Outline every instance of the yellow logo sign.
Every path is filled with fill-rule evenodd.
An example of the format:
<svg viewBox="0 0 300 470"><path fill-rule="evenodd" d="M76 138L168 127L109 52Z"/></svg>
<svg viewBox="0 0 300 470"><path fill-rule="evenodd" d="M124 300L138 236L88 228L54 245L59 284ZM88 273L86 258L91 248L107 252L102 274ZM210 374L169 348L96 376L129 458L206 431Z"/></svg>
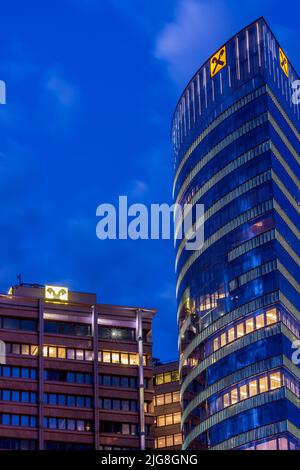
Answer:
<svg viewBox="0 0 300 470"><path fill-rule="evenodd" d="M288 78L289 76L289 65L288 60L285 54L281 48L279 48L279 53L280 65L283 71Z"/></svg>
<svg viewBox="0 0 300 470"><path fill-rule="evenodd" d="M222 69L227 65L226 46L224 45L210 60L210 73L212 79L221 69Z"/></svg>
<svg viewBox="0 0 300 470"><path fill-rule="evenodd" d="M45 298L51 300L69 301L68 300L68 288L63 287L46 285L45 288Z"/></svg>

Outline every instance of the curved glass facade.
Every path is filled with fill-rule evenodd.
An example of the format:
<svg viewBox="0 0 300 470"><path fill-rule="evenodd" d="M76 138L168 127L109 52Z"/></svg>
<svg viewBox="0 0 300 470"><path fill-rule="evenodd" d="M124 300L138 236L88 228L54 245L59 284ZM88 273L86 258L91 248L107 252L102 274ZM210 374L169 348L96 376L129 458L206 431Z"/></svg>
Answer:
<svg viewBox="0 0 300 470"><path fill-rule="evenodd" d="M298 76L262 17L231 39L204 64L189 83L179 101L173 117L172 137L175 160L174 201L183 205L192 204L193 224L197 222L194 210L197 203L205 204L204 246L198 251L185 250L185 240L176 240L176 257L182 420L184 438L183 449L257 449L276 448L297 449L300 444L300 369L292 360L292 344L300 335L300 133L299 106L292 103L292 83ZM185 221L181 218L178 222L177 231Z"/></svg>

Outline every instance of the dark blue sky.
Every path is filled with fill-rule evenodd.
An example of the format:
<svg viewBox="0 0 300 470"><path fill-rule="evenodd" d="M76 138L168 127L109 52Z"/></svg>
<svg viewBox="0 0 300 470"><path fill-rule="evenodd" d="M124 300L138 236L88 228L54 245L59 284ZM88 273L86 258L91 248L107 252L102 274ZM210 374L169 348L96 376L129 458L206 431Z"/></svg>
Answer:
<svg viewBox="0 0 300 470"><path fill-rule="evenodd" d="M53 283L68 285L71 289L96 292L101 302L153 307L158 309L154 327L154 354L165 360L175 358L177 353L175 283L173 246L171 241L99 241L95 234L97 205L106 202L116 203L119 195L128 195L130 202L156 203L171 202L172 174L173 168L169 134L171 117L180 92L190 77L208 56L227 39L257 17L264 15L298 71L300 63L299 1L251 0L253 1L149 0L11 0L1 4L0 53L0 78L7 83L7 105L0 107L0 166L1 240L0 290L4 291L15 282L17 272L22 272L24 282Z"/></svg>

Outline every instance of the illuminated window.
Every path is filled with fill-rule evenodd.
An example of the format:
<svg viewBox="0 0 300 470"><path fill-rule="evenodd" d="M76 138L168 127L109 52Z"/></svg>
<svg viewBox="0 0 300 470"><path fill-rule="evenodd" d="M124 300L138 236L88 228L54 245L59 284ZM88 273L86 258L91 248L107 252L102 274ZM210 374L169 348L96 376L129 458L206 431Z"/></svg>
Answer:
<svg viewBox="0 0 300 470"><path fill-rule="evenodd" d="M165 447L165 437L161 437L157 439L157 448L161 448Z"/></svg>
<svg viewBox="0 0 300 470"><path fill-rule="evenodd" d="M172 403L172 395L171 393L167 393L166 395L165 393L165 404L169 404Z"/></svg>
<svg viewBox="0 0 300 470"><path fill-rule="evenodd" d="M130 364L129 363L129 361L128 354L122 353L121 354L121 364L126 365Z"/></svg>
<svg viewBox="0 0 300 470"><path fill-rule="evenodd" d="M164 374L164 383L170 383L171 381L171 372L168 372Z"/></svg>
<svg viewBox="0 0 300 470"><path fill-rule="evenodd" d="M157 417L157 427L161 427L166 425L165 415L161 415Z"/></svg>
<svg viewBox="0 0 300 470"><path fill-rule="evenodd" d="M110 356L111 356L110 352L107 352L103 351L102 356L102 361L105 363L110 363L111 361Z"/></svg>
<svg viewBox="0 0 300 470"><path fill-rule="evenodd" d="M182 435L180 434L175 434L174 437L174 445L181 445L182 443Z"/></svg>
<svg viewBox="0 0 300 470"><path fill-rule="evenodd" d="M261 314L256 317L256 329L259 329L264 327L265 326L264 315L265 314Z"/></svg>
<svg viewBox="0 0 300 470"><path fill-rule="evenodd" d="M244 336L244 323L239 323L237 326L237 338Z"/></svg>
<svg viewBox="0 0 300 470"><path fill-rule="evenodd" d="M157 395L156 398L156 406L159 406L164 405L164 396L163 394L161 395Z"/></svg>
<svg viewBox="0 0 300 470"><path fill-rule="evenodd" d="M213 350L215 351L219 349L219 339L218 337L214 339L213 344Z"/></svg>
<svg viewBox="0 0 300 470"><path fill-rule="evenodd" d="M173 392L173 402L179 402L180 400L180 395L179 391L177 392Z"/></svg>
<svg viewBox="0 0 300 470"><path fill-rule="evenodd" d="M224 408L228 407L230 404L230 398L228 393L226 393L223 398Z"/></svg>
<svg viewBox="0 0 300 470"><path fill-rule="evenodd" d="M235 330L236 329L233 328L229 329L228 334L228 341L231 342L235 340Z"/></svg>
<svg viewBox="0 0 300 470"><path fill-rule="evenodd" d="M38 346L32 345L31 346L31 355L35 356L38 355Z"/></svg>
<svg viewBox="0 0 300 470"><path fill-rule="evenodd" d="M238 391L237 389L233 389L231 392L231 403L234 404L238 402Z"/></svg>
<svg viewBox="0 0 300 470"><path fill-rule="evenodd" d="M173 418L173 424L176 424L181 423L181 414L179 411L178 413L174 413Z"/></svg>
<svg viewBox="0 0 300 470"><path fill-rule="evenodd" d="M164 383L164 378L163 374L158 374L157 376L156 374L155 381L156 385L160 385Z"/></svg>
<svg viewBox="0 0 300 470"><path fill-rule="evenodd" d="M138 365L138 355L136 354L130 354L130 365Z"/></svg>
<svg viewBox="0 0 300 470"><path fill-rule="evenodd" d="M79 360L84 360L84 351L80 349L79 349L77 350L76 351L76 359Z"/></svg>
<svg viewBox="0 0 300 470"><path fill-rule="evenodd" d="M58 350L58 358L63 359L67 358L66 357L66 349L64 348L59 347Z"/></svg>
<svg viewBox="0 0 300 470"><path fill-rule="evenodd" d="M169 425L173 424L173 415L171 414L169 414L165 416L165 424L166 426Z"/></svg>
<svg viewBox="0 0 300 470"><path fill-rule="evenodd" d="M266 312L266 321L267 325L269 325L273 324L277 322L277 313L276 309L272 309Z"/></svg>
<svg viewBox="0 0 300 470"><path fill-rule="evenodd" d="M147 366L147 356L143 355L143 366Z"/></svg>
<svg viewBox="0 0 300 470"><path fill-rule="evenodd" d="M30 351L30 349L29 345L23 344L22 343L21 350L21 354L25 355L29 355Z"/></svg>
<svg viewBox="0 0 300 470"><path fill-rule="evenodd" d="M172 370L171 378L172 376L171 380L174 381L179 381L179 372L178 370L174 370L173 372Z"/></svg>
<svg viewBox="0 0 300 470"><path fill-rule="evenodd" d="M52 358L56 358L57 356L57 348L55 347L50 346L48 349L48 357Z"/></svg>
<svg viewBox="0 0 300 470"><path fill-rule="evenodd" d="M288 442L286 438L282 437L278 439L279 443L279 450L288 450Z"/></svg>
<svg viewBox="0 0 300 470"><path fill-rule="evenodd" d="M221 347L224 347L226 344L226 333L223 333L221 336Z"/></svg>
<svg viewBox="0 0 300 470"><path fill-rule="evenodd" d="M278 373L272 373L270 376L270 388L271 390L276 389L280 387L281 387L281 379L280 372L276 372Z"/></svg>
<svg viewBox="0 0 300 470"><path fill-rule="evenodd" d="M93 351L87 350L85 352L85 359L88 361L92 361L93 359Z"/></svg>
<svg viewBox="0 0 300 470"><path fill-rule="evenodd" d="M248 390L247 385L242 385L244 386L241 386L239 390L240 392L240 399L243 400L247 399L248 397Z"/></svg>
<svg viewBox="0 0 300 470"><path fill-rule="evenodd" d="M171 436L166 436L166 447L170 447L173 446L173 435L169 435Z"/></svg>
<svg viewBox="0 0 300 470"><path fill-rule="evenodd" d="M246 320L246 334L250 333L254 331L254 319L252 318L250 318Z"/></svg>
<svg viewBox="0 0 300 470"><path fill-rule="evenodd" d="M259 383L260 393L263 393L267 391L268 389L268 380L267 375L266 377L262 377L259 379Z"/></svg>
<svg viewBox="0 0 300 470"><path fill-rule="evenodd" d="M112 363L114 364L118 364L120 361L120 357L119 353L113 352L111 354L112 359Z"/></svg>
<svg viewBox="0 0 300 470"><path fill-rule="evenodd" d="M46 357L48 356L48 347L47 346L43 346L43 356Z"/></svg>
<svg viewBox="0 0 300 470"><path fill-rule="evenodd" d="M256 395L257 395L258 391L257 380L254 380L249 383L249 396L252 397Z"/></svg>

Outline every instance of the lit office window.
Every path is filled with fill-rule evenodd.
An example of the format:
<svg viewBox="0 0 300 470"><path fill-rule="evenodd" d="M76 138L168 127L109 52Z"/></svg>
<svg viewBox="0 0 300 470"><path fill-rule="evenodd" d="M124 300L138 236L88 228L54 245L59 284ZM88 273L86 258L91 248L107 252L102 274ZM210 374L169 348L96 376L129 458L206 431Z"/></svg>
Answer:
<svg viewBox="0 0 300 470"><path fill-rule="evenodd" d="M267 325L270 325L276 323L278 321L277 318L277 312L275 308L266 312L266 321Z"/></svg>
<svg viewBox="0 0 300 470"><path fill-rule="evenodd" d="M281 386L281 379L280 372L275 372L277 373L272 373L270 376L270 388L271 390L282 387Z"/></svg>
<svg viewBox="0 0 300 470"><path fill-rule="evenodd" d="M246 334L248 334L254 331L254 319L253 317L246 320Z"/></svg>
<svg viewBox="0 0 300 470"><path fill-rule="evenodd" d="M256 317L256 328L259 329L264 327L265 326L264 315L265 314L261 314Z"/></svg>
<svg viewBox="0 0 300 470"><path fill-rule="evenodd" d="M265 377L261 377L259 380L259 385L260 393L264 393L265 392L268 390L268 378L266 375Z"/></svg>

